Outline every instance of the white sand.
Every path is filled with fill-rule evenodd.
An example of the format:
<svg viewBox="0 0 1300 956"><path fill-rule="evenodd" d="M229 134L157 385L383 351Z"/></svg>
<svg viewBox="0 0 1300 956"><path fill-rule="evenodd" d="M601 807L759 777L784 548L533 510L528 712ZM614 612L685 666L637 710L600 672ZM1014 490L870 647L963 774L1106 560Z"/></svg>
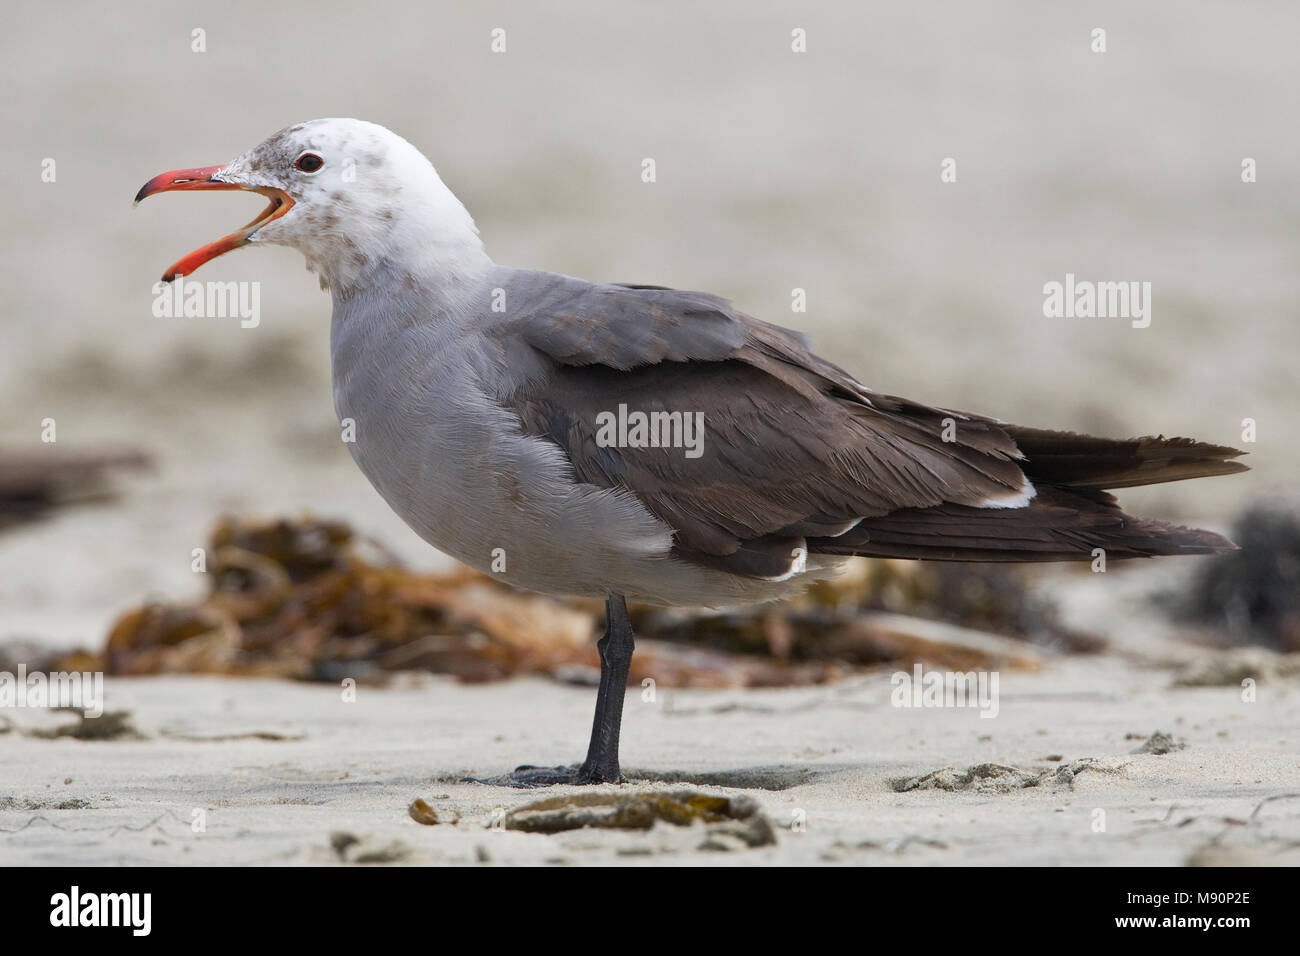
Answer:
<svg viewBox="0 0 1300 956"><path fill-rule="evenodd" d="M1170 669L1147 669L1113 656L1059 660L1037 673L1002 673L1000 714L987 720L970 710L901 710L890 707L888 673L864 676L831 688L724 692L661 690L654 704L629 693L623 747L625 770L729 775L731 781L777 780L792 785L782 790L749 789L779 829L777 846L720 853L697 851L703 833L659 823L650 833L583 830L552 836L493 830L493 814L563 790L526 792L459 782L460 775L500 773L523 761L557 763L579 757L590 721L593 692L534 678L472 688L438 678L412 678L396 689L361 689L351 705L332 687L265 681L173 677L108 681L108 709L127 709L148 739L95 742L31 737L23 731L67 720L44 712L6 710L16 727L3 737L4 768L0 794L0 864L314 864L338 862L329 837L342 830L361 840L348 857L378 850L413 863L543 863L751 864L837 862L856 864L1182 864L1191 860L1291 864L1300 863L1300 692L1294 684L1260 685L1257 703L1242 703L1238 688L1172 688ZM893 791L891 779L990 762L1039 771L1093 757L1100 768L1081 772L1070 786L1050 782L1010 792ZM1157 728L1185 742L1187 748L1160 756L1131 753ZM459 825L420 826L408 818L406 806L418 796ZM228 739L260 732L287 736L286 740ZM798 810L806 816L806 832L787 829ZM191 829L196 809L206 815L204 832ZM1105 811L1105 832L1093 832L1097 811ZM56 809L67 801L86 801L83 808Z"/></svg>

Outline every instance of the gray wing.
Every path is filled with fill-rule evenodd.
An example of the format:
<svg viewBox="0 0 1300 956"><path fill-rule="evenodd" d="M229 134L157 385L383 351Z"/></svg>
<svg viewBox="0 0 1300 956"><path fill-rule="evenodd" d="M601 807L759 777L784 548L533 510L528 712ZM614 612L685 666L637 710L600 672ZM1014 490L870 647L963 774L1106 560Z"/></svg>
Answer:
<svg viewBox="0 0 1300 956"><path fill-rule="evenodd" d="M1014 440L996 422L873 393L841 369L813 355L802 336L745 315L718 296L660 288L585 283L557 276L548 284L529 272L531 287L514 298L528 307L498 328L507 356L522 345L548 358L544 370L500 399L517 413L527 433L550 439L565 452L579 480L601 487L631 489L651 512L675 530L677 554L700 563L756 577L778 577L792 570L791 553L810 537L835 537L867 517L946 504L980 507L994 503L1023 504L1028 487ZM703 440L698 457L687 457L683 448L612 446L602 440L602 426L622 403L630 411L703 416Z"/></svg>
<svg viewBox="0 0 1300 956"><path fill-rule="evenodd" d="M727 358L745 343L744 326L732 318L726 301L710 294L604 284L572 284L567 282L554 285L540 296L529 295L527 310L518 326L525 341L562 364L581 366L596 364L623 370L664 361L681 362L691 360L716 361Z"/></svg>

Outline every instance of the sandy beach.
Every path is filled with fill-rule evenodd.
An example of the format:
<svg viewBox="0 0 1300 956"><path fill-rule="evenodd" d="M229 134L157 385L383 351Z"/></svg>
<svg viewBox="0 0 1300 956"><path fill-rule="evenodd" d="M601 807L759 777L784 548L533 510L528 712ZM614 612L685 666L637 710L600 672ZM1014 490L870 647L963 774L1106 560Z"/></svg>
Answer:
<svg viewBox="0 0 1300 956"><path fill-rule="evenodd" d="M28 732L68 722L69 716L18 712L3 739L5 788L0 804L0 863L11 864L123 865L510 864L790 864L1293 865L1300 861L1300 690L1295 681L1261 683L1256 703L1243 703L1239 687L1171 687L1178 669L1107 657L1058 659L1036 673L1003 673L999 716L987 721L971 710L900 710L890 705L889 672L861 676L832 687L778 691L662 691L653 704L630 695L624 730L628 784L598 791L680 790L684 776L702 793L752 796L772 824L776 843L752 848L736 841L709 850L706 824L679 827L660 822L647 832L586 828L557 834L515 832L500 826L504 813L539 799L575 793L576 787L526 791L462 782L463 776L502 773L521 761L566 763L590 722L591 691L533 678L472 687L437 678L415 677L398 689L359 688L353 704L331 686L211 678L109 679L109 710L126 710L143 739L92 741L35 738ZM422 827L406 811L420 797L446 822ZM1136 753L1157 730L1174 738L1170 753Z"/></svg>

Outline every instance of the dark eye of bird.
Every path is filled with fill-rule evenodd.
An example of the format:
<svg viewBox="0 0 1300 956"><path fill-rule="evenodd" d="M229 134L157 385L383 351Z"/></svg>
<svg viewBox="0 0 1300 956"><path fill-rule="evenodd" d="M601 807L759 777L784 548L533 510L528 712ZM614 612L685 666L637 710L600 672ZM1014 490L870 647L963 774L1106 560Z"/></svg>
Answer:
<svg viewBox="0 0 1300 956"><path fill-rule="evenodd" d="M306 173L314 173L323 167L323 159L319 155L312 153L303 153L294 163L295 168Z"/></svg>

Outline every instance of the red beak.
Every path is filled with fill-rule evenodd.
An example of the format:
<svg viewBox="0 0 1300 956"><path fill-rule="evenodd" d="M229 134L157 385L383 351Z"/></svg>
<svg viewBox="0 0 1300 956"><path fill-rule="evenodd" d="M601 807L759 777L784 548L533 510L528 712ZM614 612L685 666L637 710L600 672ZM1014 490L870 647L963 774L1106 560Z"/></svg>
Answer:
<svg viewBox="0 0 1300 956"><path fill-rule="evenodd" d="M191 253L170 267L161 279L167 283L179 276L189 275L201 265L246 243L257 230L287 213L294 203L293 199L281 189L213 179L225 166L213 166L200 168L177 170L160 174L149 181L140 189L135 198L137 204L147 197L161 192L185 190L242 190L255 192L270 198L270 204L262 214L240 230L224 237Z"/></svg>

